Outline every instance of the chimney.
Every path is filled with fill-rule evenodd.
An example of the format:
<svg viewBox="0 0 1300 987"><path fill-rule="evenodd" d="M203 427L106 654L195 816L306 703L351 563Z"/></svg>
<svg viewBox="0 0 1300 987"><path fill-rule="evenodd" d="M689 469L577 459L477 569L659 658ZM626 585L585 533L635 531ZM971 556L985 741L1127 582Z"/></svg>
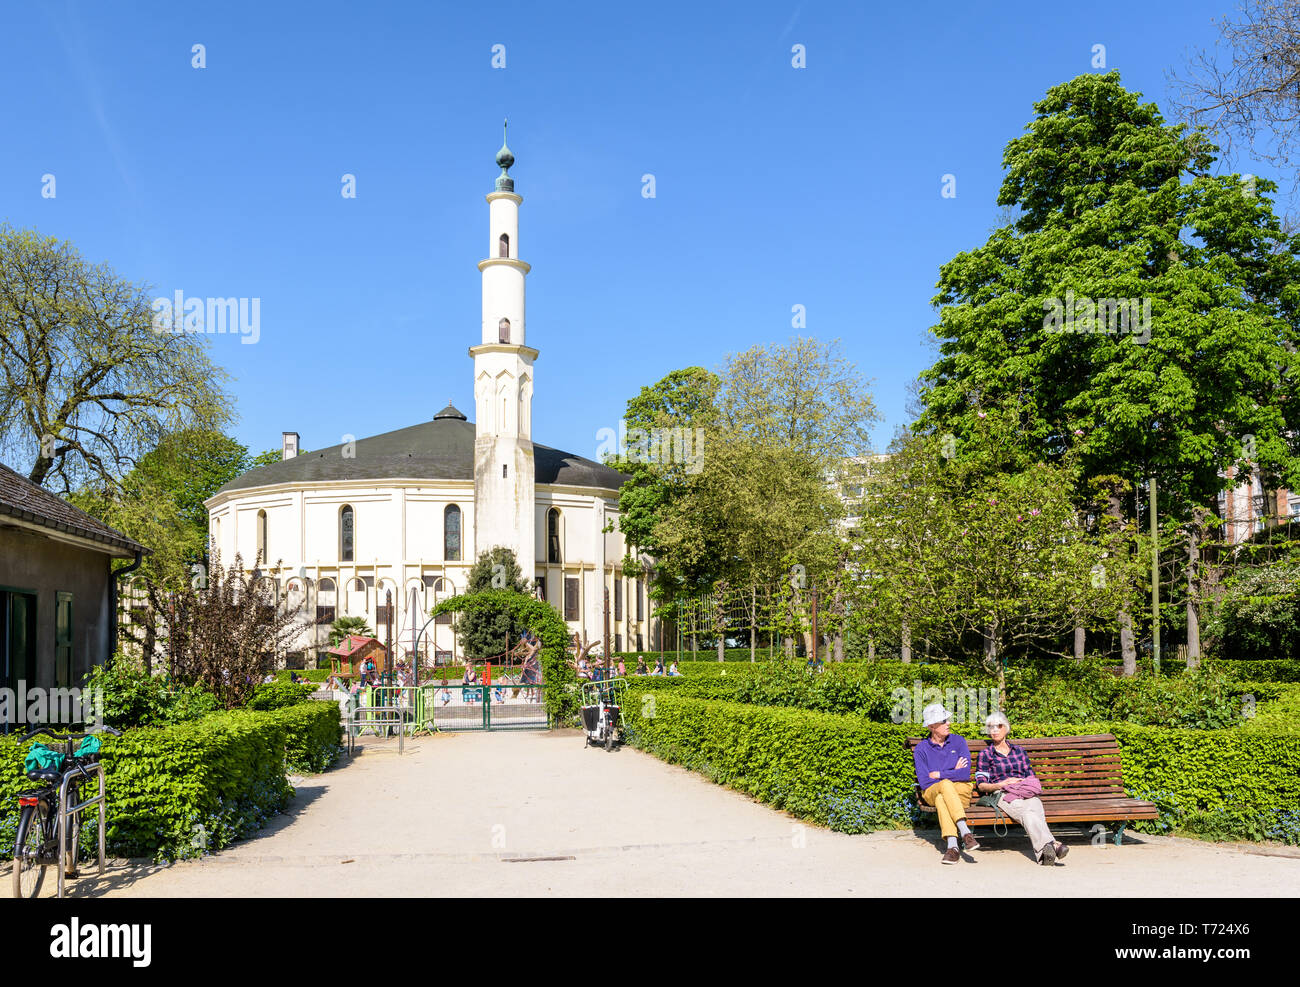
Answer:
<svg viewBox="0 0 1300 987"><path fill-rule="evenodd" d="M299 437L298 433L292 432L282 432L282 460L288 460L294 458L298 455L299 445Z"/></svg>

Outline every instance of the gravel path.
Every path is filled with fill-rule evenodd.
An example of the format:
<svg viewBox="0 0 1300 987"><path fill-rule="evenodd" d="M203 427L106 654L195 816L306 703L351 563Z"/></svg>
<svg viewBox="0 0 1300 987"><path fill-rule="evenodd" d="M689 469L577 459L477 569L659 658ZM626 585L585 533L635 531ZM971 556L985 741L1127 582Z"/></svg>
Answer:
<svg viewBox="0 0 1300 987"><path fill-rule="evenodd" d="M411 743L399 759L394 741L374 741L330 772L300 780L292 809L257 836L206 859L166 867L114 862L103 880L88 874L70 885L73 895L212 897L272 896L583 895L852 895L883 896L946 893L975 897L1292 896L1300 885L1300 852L1291 848L1242 848L1139 835L1121 848L1067 835L1070 857L1052 870L1035 865L1018 828L1005 838L982 837L986 847L953 866L940 865L937 835L896 832L851 836L808 825L629 747L612 753L584 748L580 732L521 732L440 734Z"/></svg>

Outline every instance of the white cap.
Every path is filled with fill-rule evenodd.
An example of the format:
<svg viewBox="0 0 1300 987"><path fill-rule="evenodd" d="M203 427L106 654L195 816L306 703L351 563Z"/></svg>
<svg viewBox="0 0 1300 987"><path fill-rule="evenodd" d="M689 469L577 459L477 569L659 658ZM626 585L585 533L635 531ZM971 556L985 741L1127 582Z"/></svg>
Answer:
<svg viewBox="0 0 1300 987"><path fill-rule="evenodd" d="M942 704L933 704L923 709L923 726L927 728L931 726L951 719L951 715Z"/></svg>

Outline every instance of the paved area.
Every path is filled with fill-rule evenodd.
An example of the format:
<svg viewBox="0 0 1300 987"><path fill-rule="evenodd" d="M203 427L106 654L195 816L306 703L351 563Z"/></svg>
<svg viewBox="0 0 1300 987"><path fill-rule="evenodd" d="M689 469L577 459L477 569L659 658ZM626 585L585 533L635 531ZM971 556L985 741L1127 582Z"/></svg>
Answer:
<svg viewBox="0 0 1300 987"><path fill-rule="evenodd" d="M114 861L104 879L89 875L69 885L74 896L276 896L597 895L886 896L948 893L972 897L1293 896L1300 885L1300 852L1292 848L1239 848L1141 835L1123 847L1092 844L1084 834L1064 837L1071 848L1067 861L1051 869L1036 865L1018 828L1005 838L982 837L986 846L954 866L940 865L937 836L898 832L851 836L808 825L631 748L610 752L584 748L580 732L440 734L412 742L400 758L394 741L374 742L330 772L300 780L293 808L256 837L205 859L163 867Z"/></svg>

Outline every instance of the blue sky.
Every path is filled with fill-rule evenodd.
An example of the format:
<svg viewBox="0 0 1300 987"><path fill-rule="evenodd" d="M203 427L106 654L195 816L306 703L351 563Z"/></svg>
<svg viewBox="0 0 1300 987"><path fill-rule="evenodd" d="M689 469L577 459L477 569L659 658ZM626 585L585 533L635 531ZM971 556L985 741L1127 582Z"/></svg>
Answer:
<svg viewBox="0 0 1300 987"><path fill-rule="evenodd" d="M503 118L508 115L528 279L528 342L538 349L534 439L594 458L599 428L615 426L630 396L676 367L717 367L730 352L790 338L792 305L806 306L808 335L836 339L869 379L884 421L874 434L882 447L906 417L907 382L932 361L930 301L941 263L984 240L997 222L1002 147L1021 132L1046 88L1092 69L1095 43L1127 86L1166 106L1166 71L1218 35L1211 18L1231 12L1230 0L1056 6L1032 2L867 5L753 2L726 4L483 4L452 11L421 3L127 4L52 2L10 6L0 50L4 92L0 220L70 240L88 257L169 295L261 298L260 340L251 346L229 336L212 337L212 357L232 374L240 440L256 450L278 446L281 430L298 430L307 449L425 421L450 400L473 417L470 347L480 332L479 260L487 253L487 205ZM356 199L339 195L344 173L356 175ZM192 45L205 45L207 68L192 68ZM792 45L805 45L807 68L792 68ZM42 175L55 175L57 197L42 198ZM956 176L956 198L940 196L943 175ZM640 194L645 173L655 175L656 198ZM505 45L506 68L491 66L495 44Z"/></svg>

